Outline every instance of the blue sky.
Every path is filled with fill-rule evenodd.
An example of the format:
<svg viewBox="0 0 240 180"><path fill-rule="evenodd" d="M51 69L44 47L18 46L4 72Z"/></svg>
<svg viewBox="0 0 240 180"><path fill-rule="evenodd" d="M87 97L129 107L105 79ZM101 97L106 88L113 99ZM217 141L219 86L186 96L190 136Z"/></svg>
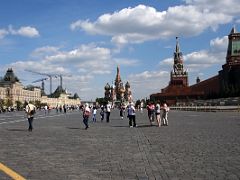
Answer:
<svg viewBox="0 0 240 180"><path fill-rule="evenodd" d="M238 0L186 0L172 1L149 0L135 1L124 0L120 1L106 0L73 0L69 1L63 0L2 0L0 8L0 76L4 75L10 66L25 86L38 79L45 77L25 71L25 69L44 73L63 74L63 86L70 93L77 93L82 100L93 100L97 97L103 97L105 83L111 83L115 78L117 65L119 65L123 82L129 81L135 100L148 97L150 94L158 92L168 84L173 62L173 54L175 47L175 37L179 36L180 48L184 56L184 67L189 73L189 85L194 84L197 76L202 80L217 74L225 62L226 51L228 41L227 36L234 25L240 31L240 5ZM53 90L59 85L59 79L53 78ZM45 91L49 94L49 80L45 80ZM41 82L32 84L39 86Z"/></svg>

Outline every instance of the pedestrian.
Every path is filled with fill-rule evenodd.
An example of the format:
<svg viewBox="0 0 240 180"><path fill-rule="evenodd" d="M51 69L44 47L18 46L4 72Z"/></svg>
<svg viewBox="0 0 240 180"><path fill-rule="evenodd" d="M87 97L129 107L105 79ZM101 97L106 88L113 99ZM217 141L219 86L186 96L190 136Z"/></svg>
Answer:
<svg viewBox="0 0 240 180"><path fill-rule="evenodd" d="M93 110L93 122L96 122L96 119L97 109L94 105Z"/></svg>
<svg viewBox="0 0 240 180"><path fill-rule="evenodd" d="M136 112L134 105L134 104L135 103L131 102L128 108L128 112L129 124L130 129L132 127L136 127L136 115L135 110Z"/></svg>
<svg viewBox="0 0 240 180"><path fill-rule="evenodd" d="M83 111L83 122L85 126L85 130L87 130L89 127L88 123L89 117L91 113L91 111L89 107L89 105L90 104L86 103L84 108Z"/></svg>
<svg viewBox="0 0 240 180"><path fill-rule="evenodd" d="M140 106L141 113L143 113L143 110L144 104L142 100Z"/></svg>
<svg viewBox="0 0 240 180"><path fill-rule="evenodd" d="M124 112L125 108L123 104L121 105L120 106L120 116L122 120L124 117Z"/></svg>
<svg viewBox="0 0 240 180"><path fill-rule="evenodd" d="M28 130L30 133L33 129L33 123L34 115L36 112L36 106L30 103L26 103L25 112L26 110L29 126Z"/></svg>
<svg viewBox="0 0 240 180"><path fill-rule="evenodd" d="M64 113L66 114L67 110L67 105L65 103L63 106Z"/></svg>
<svg viewBox="0 0 240 180"><path fill-rule="evenodd" d="M102 104L100 113L101 119L101 123L104 119L104 106Z"/></svg>
<svg viewBox="0 0 240 180"><path fill-rule="evenodd" d="M49 109L47 105L44 106L45 115L49 113L49 110L47 109Z"/></svg>
<svg viewBox="0 0 240 180"><path fill-rule="evenodd" d="M163 125L168 126L168 113L170 109L167 104L168 103L164 103L163 106L162 110L163 108L163 113L162 117L163 121Z"/></svg>
<svg viewBox="0 0 240 180"><path fill-rule="evenodd" d="M106 106L106 121L108 124L110 120L111 106L109 102L108 103Z"/></svg>
<svg viewBox="0 0 240 180"><path fill-rule="evenodd" d="M160 104L158 104L157 103L155 112L156 118L156 122L157 120L158 127L161 127L161 117L160 113L161 111Z"/></svg>
<svg viewBox="0 0 240 180"><path fill-rule="evenodd" d="M148 116L151 127L152 126L154 122L154 115L155 107L153 103L149 103L147 106Z"/></svg>

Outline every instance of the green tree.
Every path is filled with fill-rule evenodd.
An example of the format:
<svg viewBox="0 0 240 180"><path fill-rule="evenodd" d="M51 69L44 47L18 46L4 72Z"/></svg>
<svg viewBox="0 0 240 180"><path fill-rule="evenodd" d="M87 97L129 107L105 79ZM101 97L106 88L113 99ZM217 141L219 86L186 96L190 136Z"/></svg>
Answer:
<svg viewBox="0 0 240 180"><path fill-rule="evenodd" d="M37 108L40 108L41 106L41 101L37 100L36 100L34 104Z"/></svg>
<svg viewBox="0 0 240 180"><path fill-rule="evenodd" d="M107 104L107 100L104 98L96 98L96 102L100 105L106 105Z"/></svg>
<svg viewBox="0 0 240 180"><path fill-rule="evenodd" d="M18 111L22 109L23 107L23 103L20 101L15 101L17 108Z"/></svg>
<svg viewBox="0 0 240 180"><path fill-rule="evenodd" d="M138 99L135 104L136 107L140 107L141 103L141 100Z"/></svg>
<svg viewBox="0 0 240 180"><path fill-rule="evenodd" d="M5 102L5 106L9 107L13 106L13 103L11 99L7 99Z"/></svg>
<svg viewBox="0 0 240 180"><path fill-rule="evenodd" d="M4 110L3 109L4 103L4 100L2 99L0 99L0 109Z"/></svg>

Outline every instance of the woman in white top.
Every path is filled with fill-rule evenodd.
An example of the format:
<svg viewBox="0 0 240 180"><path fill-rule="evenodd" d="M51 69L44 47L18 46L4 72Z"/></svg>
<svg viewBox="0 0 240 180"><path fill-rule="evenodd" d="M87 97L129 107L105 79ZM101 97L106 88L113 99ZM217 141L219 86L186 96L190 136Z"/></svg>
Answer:
<svg viewBox="0 0 240 180"><path fill-rule="evenodd" d="M163 121L163 125L169 126L168 125L168 113L170 109L169 108L165 102L163 105L163 113L162 117Z"/></svg>
<svg viewBox="0 0 240 180"><path fill-rule="evenodd" d="M160 126L161 128L161 118L160 111L161 113L160 104L157 104L156 107L155 116L156 114L156 120L159 128Z"/></svg>

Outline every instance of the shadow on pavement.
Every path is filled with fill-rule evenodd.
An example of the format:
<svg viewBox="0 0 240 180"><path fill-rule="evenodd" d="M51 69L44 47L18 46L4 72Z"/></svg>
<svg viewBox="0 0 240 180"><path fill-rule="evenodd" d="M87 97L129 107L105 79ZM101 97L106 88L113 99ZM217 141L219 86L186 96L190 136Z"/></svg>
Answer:
<svg viewBox="0 0 240 180"><path fill-rule="evenodd" d="M68 129L73 129L71 130L77 129L81 129L83 128L75 127L65 127Z"/></svg>
<svg viewBox="0 0 240 180"><path fill-rule="evenodd" d="M28 131L25 129L7 129L5 130L12 131L20 131L18 132Z"/></svg>

